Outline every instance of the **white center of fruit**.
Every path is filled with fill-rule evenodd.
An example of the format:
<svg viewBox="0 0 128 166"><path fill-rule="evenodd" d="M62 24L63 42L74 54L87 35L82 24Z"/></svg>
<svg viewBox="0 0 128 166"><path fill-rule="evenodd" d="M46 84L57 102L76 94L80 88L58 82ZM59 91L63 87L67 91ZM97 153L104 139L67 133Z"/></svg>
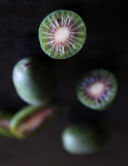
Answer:
<svg viewBox="0 0 128 166"><path fill-rule="evenodd" d="M56 44L57 43L61 43L65 42L68 38L70 34L70 32L68 28L67 27L63 27L61 28L60 28L56 31L54 36Z"/></svg>
<svg viewBox="0 0 128 166"><path fill-rule="evenodd" d="M104 84L100 82L99 82L92 84L89 89L90 94L97 97L99 96L103 93L104 89Z"/></svg>

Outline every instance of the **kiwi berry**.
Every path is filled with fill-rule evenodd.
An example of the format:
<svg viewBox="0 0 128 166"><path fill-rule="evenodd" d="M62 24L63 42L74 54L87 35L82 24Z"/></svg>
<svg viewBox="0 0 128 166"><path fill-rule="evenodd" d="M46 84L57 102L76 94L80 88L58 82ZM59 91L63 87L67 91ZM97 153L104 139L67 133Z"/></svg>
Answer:
<svg viewBox="0 0 128 166"><path fill-rule="evenodd" d="M16 137L21 139L26 138L32 135L41 129L43 129L47 127L52 120L54 120L57 114L57 109L53 106L27 106L16 113L14 117L12 118L11 125L11 131Z"/></svg>
<svg viewBox="0 0 128 166"><path fill-rule="evenodd" d="M14 66L13 73L13 82L16 90L18 94L23 100L31 105L39 106L44 104L44 105L50 101L54 95L56 87L55 85L56 85L55 79L53 74L42 61L40 58L33 58L29 57L31 58L25 58L21 60Z"/></svg>
<svg viewBox="0 0 128 166"><path fill-rule="evenodd" d="M106 142L107 138L107 131L101 126L94 126L82 124L73 124L64 129L62 133L62 144L65 150L70 153L73 154L81 155L84 154L89 154L97 152L101 150L104 146Z"/></svg>
<svg viewBox="0 0 128 166"><path fill-rule="evenodd" d="M12 115L8 113L1 112L0 115L0 135L9 136L7 137L12 137L12 134L10 130L10 126Z"/></svg>
<svg viewBox="0 0 128 166"><path fill-rule="evenodd" d="M84 23L81 17L74 12L69 10L56 10L44 18L40 25L39 30L39 39L42 50L49 56L52 58L57 59L65 59L71 57L80 51L84 44L86 39L86 28Z"/></svg>
<svg viewBox="0 0 128 166"><path fill-rule="evenodd" d="M97 110L103 110L107 108L112 104L115 99L117 95L118 89L118 84L116 79L114 75L110 72L106 70L102 69L97 69L89 72L85 75L79 83L77 89L77 95L80 102L86 106L92 109Z"/></svg>

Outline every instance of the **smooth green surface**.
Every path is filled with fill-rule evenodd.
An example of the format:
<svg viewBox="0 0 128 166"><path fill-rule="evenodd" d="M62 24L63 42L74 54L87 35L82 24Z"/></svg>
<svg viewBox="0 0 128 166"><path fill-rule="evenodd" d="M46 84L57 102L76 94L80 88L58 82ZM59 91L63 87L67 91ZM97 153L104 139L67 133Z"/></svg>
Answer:
<svg viewBox="0 0 128 166"><path fill-rule="evenodd" d="M85 42L87 33L86 31L86 27L82 19L79 15L72 11L68 10L56 10L44 18L40 25L39 30L39 37L40 45L42 49L46 54L52 58L57 59L66 59L71 57L79 52L82 48ZM70 47L66 47L66 52L64 52L59 49L57 49L53 50L50 45L49 42L50 33L48 32L50 31L56 26L57 26L56 22L59 20L62 20L60 21L64 22L68 21L68 19L74 23L71 24L75 23L78 28L79 31L76 33L80 35L76 37L77 38L72 41L73 42Z"/></svg>
<svg viewBox="0 0 128 166"><path fill-rule="evenodd" d="M18 94L23 100L31 105L35 105L36 106L45 104L51 100L54 94L55 90L55 79L53 76L53 74L44 64L41 59L33 58L25 58L21 60L14 66L13 73L13 82L15 87Z"/></svg>
<svg viewBox="0 0 128 166"><path fill-rule="evenodd" d="M62 143L65 150L70 153L75 154L88 154L96 152L102 149L104 145L106 138L106 134L104 130L102 128L98 127L94 127L87 125L81 125L76 124L72 125L63 130L62 137Z"/></svg>
<svg viewBox="0 0 128 166"><path fill-rule="evenodd" d="M84 105L91 109L97 110L101 111L99 110L104 110L108 108L115 100L117 96L118 90L118 83L116 77L110 72L106 70L102 69L95 69L97 70L93 70L89 72L82 78L78 84L77 89L77 96L80 102ZM107 77L109 81L110 83L111 81L112 87L112 88L108 97L106 97L104 101L103 99L101 103L97 103L96 101L89 98L85 95L84 91L84 87L83 85L85 81L86 80L91 77L96 76L94 77L98 77L99 75L103 77L103 78Z"/></svg>

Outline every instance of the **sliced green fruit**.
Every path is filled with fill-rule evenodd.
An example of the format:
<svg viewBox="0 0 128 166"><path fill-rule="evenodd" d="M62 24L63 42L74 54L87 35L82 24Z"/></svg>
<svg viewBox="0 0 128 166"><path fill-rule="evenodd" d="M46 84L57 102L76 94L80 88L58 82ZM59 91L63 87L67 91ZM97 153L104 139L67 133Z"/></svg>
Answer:
<svg viewBox="0 0 128 166"><path fill-rule="evenodd" d="M83 154L89 154L97 152L103 148L105 144L107 136L107 132L101 127L97 126L98 127L94 126L86 125L75 124L73 125L72 125L63 130L62 135L62 142L64 149L68 152L72 154L82 155Z"/></svg>
<svg viewBox="0 0 128 166"><path fill-rule="evenodd" d="M18 138L26 138L32 135L41 129L45 129L50 123L50 122L54 120L57 114L57 109L53 106L40 106L36 107L32 106L29 106L22 109L17 113L15 115L12 119L11 124L11 130L14 135Z"/></svg>
<svg viewBox="0 0 128 166"><path fill-rule="evenodd" d="M25 58L21 60L14 66L13 73L13 82L15 87L18 94L23 100L31 105L39 106L44 104L44 105L50 101L54 95L56 87L55 84L55 79L53 75L52 71L50 71L42 61L41 59L37 58Z"/></svg>
<svg viewBox="0 0 128 166"><path fill-rule="evenodd" d="M12 115L8 113L1 112L0 115L0 135L11 137L12 137L12 133L10 131L10 126Z"/></svg>
<svg viewBox="0 0 128 166"><path fill-rule="evenodd" d="M118 83L114 75L110 72L106 70L102 69L95 69L97 70L93 70L87 73L80 81L77 88L77 95L80 102L84 105L92 109L97 110L103 110L107 108L112 104L115 99L117 95L118 89Z"/></svg>
<svg viewBox="0 0 128 166"><path fill-rule="evenodd" d="M69 10L56 10L44 18L40 25L39 30L39 37L40 45L42 49L46 54L52 58L57 59L64 59L69 58L76 54L80 51L84 44L86 39L86 28L84 23L81 17L74 12Z"/></svg>

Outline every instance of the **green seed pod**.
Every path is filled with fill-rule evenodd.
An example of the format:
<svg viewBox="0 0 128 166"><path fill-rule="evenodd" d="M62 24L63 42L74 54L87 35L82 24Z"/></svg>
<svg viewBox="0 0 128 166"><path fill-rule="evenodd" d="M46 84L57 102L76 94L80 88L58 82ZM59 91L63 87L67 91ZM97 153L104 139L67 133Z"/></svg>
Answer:
<svg viewBox="0 0 128 166"><path fill-rule="evenodd" d="M53 73L51 73L48 69L43 63L40 59L32 58L25 58L21 60L14 66L13 73L13 82L15 87L18 94L23 100L31 105L39 106L40 105L44 105L51 100L54 94L55 90L55 78L53 77Z"/></svg>
<svg viewBox="0 0 128 166"><path fill-rule="evenodd" d="M2 111L0 114L0 134L5 136L12 137L12 133L10 131L10 124L12 116L12 115L8 113L3 113Z"/></svg>
<svg viewBox="0 0 128 166"><path fill-rule="evenodd" d="M87 125L88 126L82 125L72 125L64 129L64 130L62 134L62 141L64 149L68 152L74 154L80 154L78 155L94 153L102 149L104 145L106 138L106 132L100 127L94 127Z"/></svg>
<svg viewBox="0 0 128 166"><path fill-rule="evenodd" d="M55 107L51 106L39 106L37 107L33 106L29 106L22 109L17 113L15 115L12 119L11 124L11 130L14 135L18 138L22 138L20 139L26 138L32 135L37 132L41 129L43 129L47 127L55 118L57 114L57 109Z"/></svg>

